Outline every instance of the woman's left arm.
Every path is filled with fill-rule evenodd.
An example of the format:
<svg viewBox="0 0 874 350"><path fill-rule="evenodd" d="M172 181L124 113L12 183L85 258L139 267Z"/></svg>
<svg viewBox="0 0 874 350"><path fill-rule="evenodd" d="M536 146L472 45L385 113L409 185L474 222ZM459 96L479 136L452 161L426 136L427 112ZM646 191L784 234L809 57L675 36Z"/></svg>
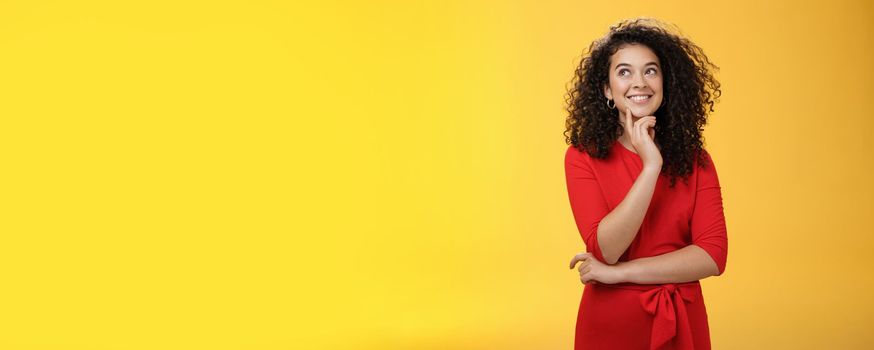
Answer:
<svg viewBox="0 0 874 350"><path fill-rule="evenodd" d="M612 266L620 277L620 282L628 282L642 284L680 283L698 280L720 274L717 265L708 253L699 246L692 244L681 249L660 255L651 257L640 258L629 261L620 262Z"/></svg>

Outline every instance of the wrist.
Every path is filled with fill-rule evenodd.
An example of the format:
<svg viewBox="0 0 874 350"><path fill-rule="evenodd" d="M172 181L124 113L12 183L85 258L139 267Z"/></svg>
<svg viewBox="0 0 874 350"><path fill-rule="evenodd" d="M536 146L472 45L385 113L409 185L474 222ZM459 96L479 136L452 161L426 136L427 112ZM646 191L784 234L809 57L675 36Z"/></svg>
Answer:
<svg viewBox="0 0 874 350"><path fill-rule="evenodd" d="M643 170L642 168L642 173L649 173L655 175L656 175L660 174L661 170L661 165L644 165Z"/></svg>
<svg viewBox="0 0 874 350"><path fill-rule="evenodd" d="M633 273L632 268L633 266L630 261L623 261L614 265L620 283L627 282L633 282Z"/></svg>

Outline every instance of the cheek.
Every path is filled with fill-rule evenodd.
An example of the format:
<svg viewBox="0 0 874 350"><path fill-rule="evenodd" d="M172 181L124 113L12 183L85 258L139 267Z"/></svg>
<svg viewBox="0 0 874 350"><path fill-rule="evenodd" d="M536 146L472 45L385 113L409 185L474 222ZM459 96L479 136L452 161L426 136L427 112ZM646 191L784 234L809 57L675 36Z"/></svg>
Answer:
<svg viewBox="0 0 874 350"><path fill-rule="evenodd" d="M617 96L621 96L623 91L626 91L628 88L628 84L624 82L618 80L611 83L611 87L613 91Z"/></svg>
<svg viewBox="0 0 874 350"><path fill-rule="evenodd" d="M663 80L660 78L655 78L650 81L650 83L651 87L655 90L660 91L658 92L663 92Z"/></svg>

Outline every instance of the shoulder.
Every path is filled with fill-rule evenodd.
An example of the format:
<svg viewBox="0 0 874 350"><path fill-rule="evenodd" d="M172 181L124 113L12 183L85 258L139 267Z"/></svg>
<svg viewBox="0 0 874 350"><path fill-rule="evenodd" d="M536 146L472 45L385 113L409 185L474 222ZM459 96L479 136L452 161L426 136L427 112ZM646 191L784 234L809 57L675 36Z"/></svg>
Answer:
<svg viewBox="0 0 874 350"><path fill-rule="evenodd" d="M571 172L582 171L591 172L590 154L578 148L572 144L567 147L564 159L564 163L566 171Z"/></svg>
<svg viewBox="0 0 874 350"><path fill-rule="evenodd" d="M613 163L618 161L619 157L623 152L616 150L621 147L618 142L614 142L607 146L606 154L600 157L596 150L587 150L583 145L574 145L572 144L567 147L565 155L565 163L577 162L578 163L586 163L591 166L594 166Z"/></svg>
<svg viewBox="0 0 874 350"><path fill-rule="evenodd" d="M700 153L700 157L695 158L696 169L703 170L715 170L714 162L710 152L706 148L702 148Z"/></svg>
<svg viewBox="0 0 874 350"><path fill-rule="evenodd" d="M586 151L582 150L577 146L572 144L567 147L565 154L565 164L571 163L588 162L590 158L590 156Z"/></svg>
<svg viewBox="0 0 874 350"><path fill-rule="evenodd" d="M565 155L567 156L565 157L574 156L579 156L586 153L582 152L578 147L573 144L571 144L567 146Z"/></svg>
<svg viewBox="0 0 874 350"><path fill-rule="evenodd" d="M701 159L696 158L694 170L698 179L699 187L702 185L712 185L719 186L718 176L715 163L711 155L712 154L703 148L701 154ZM704 162L699 163L700 159Z"/></svg>

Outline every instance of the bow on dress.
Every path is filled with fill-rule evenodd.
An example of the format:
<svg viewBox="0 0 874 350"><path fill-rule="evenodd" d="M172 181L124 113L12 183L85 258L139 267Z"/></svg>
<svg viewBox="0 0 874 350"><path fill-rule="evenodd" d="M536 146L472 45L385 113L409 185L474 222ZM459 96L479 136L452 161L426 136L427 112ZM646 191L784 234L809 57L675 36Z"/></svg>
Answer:
<svg viewBox="0 0 874 350"><path fill-rule="evenodd" d="M677 349L686 350L694 350L690 325L684 300L690 302L694 302L696 295L695 285L685 284L687 285L664 284L659 287L648 290L640 295L640 300L644 308L649 314L654 315L650 350L656 350L670 341L677 336Z"/></svg>

